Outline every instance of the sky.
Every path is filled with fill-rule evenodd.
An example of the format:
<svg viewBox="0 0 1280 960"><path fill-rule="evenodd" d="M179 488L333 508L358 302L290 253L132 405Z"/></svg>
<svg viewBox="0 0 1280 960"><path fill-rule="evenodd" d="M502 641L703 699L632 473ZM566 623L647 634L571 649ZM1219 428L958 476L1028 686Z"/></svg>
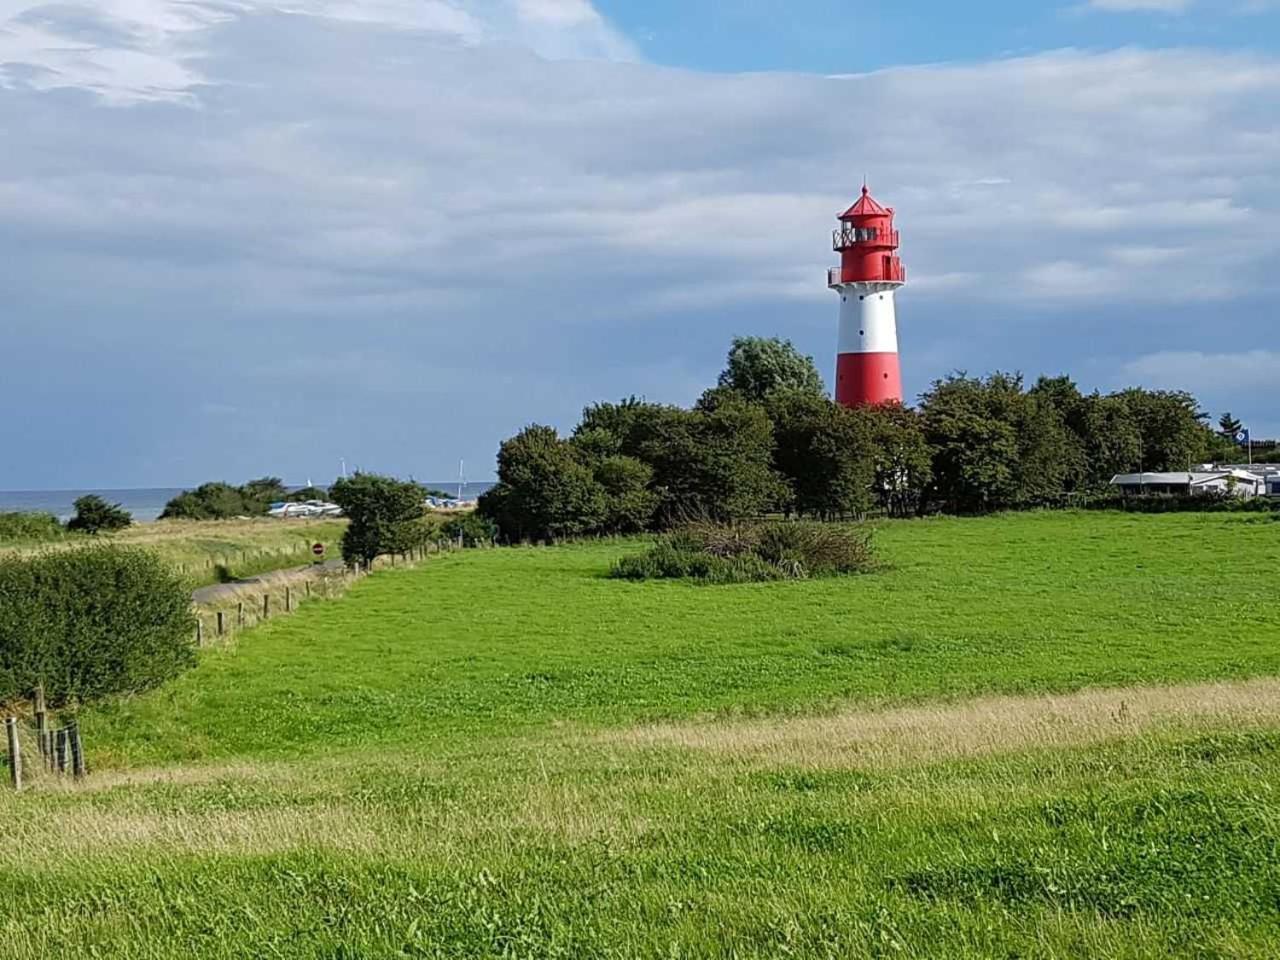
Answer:
<svg viewBox="0 0 1280 960"><path fill-rule="evenodd" d="M339 463L428 480L491 478L498 442L534 421L570 430L585 404L635 395L683 405L713 383L734 335L783 336L812 356L831 381L838 303L824 283L834 222L867 178L878 200L897 209L909 282L899 297L900 348L909 400L952 371L1069 374L1085 389L1188 388L1214 417L1229 409L1259 436L1280 436L1280 1L1264 0L1067 0L876 4L847 0L121 0L0 1L0 486L0 490L184 485L273 474L295 483L332 479Z"/></svg>

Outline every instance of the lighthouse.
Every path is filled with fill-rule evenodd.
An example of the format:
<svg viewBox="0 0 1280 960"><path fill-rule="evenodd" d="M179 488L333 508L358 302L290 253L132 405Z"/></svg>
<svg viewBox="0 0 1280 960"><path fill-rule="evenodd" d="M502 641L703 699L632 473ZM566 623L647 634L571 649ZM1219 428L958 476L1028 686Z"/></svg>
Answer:
<svg viewBox="0 0 1280 960"><path fill-rule="evenodd" d="M898 256L899 236L894 227L894 208L884 208L872 198L866 184L858 201L838 218L841 225L834 231L834 249L841 255L841 266L828 271L828 286L841 297L835 394L837 402L847 407L903 400L896 325L895 294L905 282L905 271Z"/></svg>

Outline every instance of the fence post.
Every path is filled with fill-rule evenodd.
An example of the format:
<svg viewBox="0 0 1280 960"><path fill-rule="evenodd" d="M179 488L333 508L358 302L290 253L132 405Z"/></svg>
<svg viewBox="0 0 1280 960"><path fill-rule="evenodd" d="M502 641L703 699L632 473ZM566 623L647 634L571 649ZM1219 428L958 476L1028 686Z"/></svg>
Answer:
<svg viewBox="0 0 1280 960"><path fill-rule="evenodd" d="M285 587L285 612L288 613L292 612L292 601L291 588L288 586Z"/></svg>
<svg viewBox="0 0 1280 960"><path fill-rule="evenodd" d="M34 706L37 735L38 749L43 757L45 744L45 734L47 730L47 713L45 693L43 684L38 684L34 693Z"/></svg>
<svg viewBox="0 0 1280 960"><path fill-rule="evenodd" d="M12 786L16 790L22 789L20 750L18 736L17 719L9 716L6 720L6 727L11 777Z"/></svg>
<svg viewBox="0 0 1280 960"><path fill-rule="evenodd" d="M54 742L55 736L53 730L47 730L44 735L41 748L44 755L44 767L50 772L55 771L54 746Z"/></svg>
<svg viewBox="0 0 1280 960"><path fill-rule="evenodd" d="M270 597L269 593L263 595L263 619L269 619L270 613Z"/></svg>
<svg viewBox="0 0 1280 960"><path fill-rule="evenodd" d="M201 618L197 618L196 623L196 640L198 648L203 646L203 623Z"/></svg>
<svg viewBox="0 0 1280 960"><path fill-rule="evenodd" d="M68 728L68 737L70 744L72 771L75 778L79 779L84 777L86 771L83 754L82 742L77 721L72 721Z"/></svg>
<svg viewBox="0 0 1280 960"><path fill-rule="evenodd" d="M216 612L216 632L219 637L223 636L225 631L225 615L223 611L220 610Z"/></svg>
<svg viewBox="0 0 1280 960"><path fill-rule="evenodd" d="M243 601L239 601L237 605L237 627L243 629L245 622L245 606Z"/></svg>
<svg viewBox="0 0 1280 960"><path fill-rule="evenodd" d="M307 599L311 599L312 589L311 580L309 579L305 581L305 595Z"/></svg>
<svg viewBox="0 0 1280 960"><path fill-rule="evenodd" d="M55 769L60 774L65 774L67 767L67 759L68 743L67 730L64 728L57 731L55 737Z"/></svg>

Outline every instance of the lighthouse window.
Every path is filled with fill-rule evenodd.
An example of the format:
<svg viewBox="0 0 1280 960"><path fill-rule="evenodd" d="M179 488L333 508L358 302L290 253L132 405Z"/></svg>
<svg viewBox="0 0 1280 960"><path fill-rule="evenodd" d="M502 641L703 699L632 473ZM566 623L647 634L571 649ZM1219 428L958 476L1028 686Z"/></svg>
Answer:
<svg viewBox="0 0 1280 960"><path fill-rule="evenodd" d="M854 239L858 242L867 242L875 240L878 235L878 229L873 227L858 227L854 229Z"/></svg>

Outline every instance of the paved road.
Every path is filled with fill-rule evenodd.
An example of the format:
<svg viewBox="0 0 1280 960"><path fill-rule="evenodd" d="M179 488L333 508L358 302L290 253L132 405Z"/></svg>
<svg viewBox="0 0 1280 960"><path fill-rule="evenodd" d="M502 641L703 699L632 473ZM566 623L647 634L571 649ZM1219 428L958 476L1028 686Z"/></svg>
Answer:
<svg viewBox="0 0 1280 960"><path fill-rule="evenodd" d="M192 595L193 601L198 604L212 603L223 597L234 595L236 588L248 585L269 583L273 580L291 577L309 572L337 572L344 569L345 563L339 559L333 559L320 564L310 564L298 567L272 571L251 577L222 584L216 584L196 589Z"/></svg>

